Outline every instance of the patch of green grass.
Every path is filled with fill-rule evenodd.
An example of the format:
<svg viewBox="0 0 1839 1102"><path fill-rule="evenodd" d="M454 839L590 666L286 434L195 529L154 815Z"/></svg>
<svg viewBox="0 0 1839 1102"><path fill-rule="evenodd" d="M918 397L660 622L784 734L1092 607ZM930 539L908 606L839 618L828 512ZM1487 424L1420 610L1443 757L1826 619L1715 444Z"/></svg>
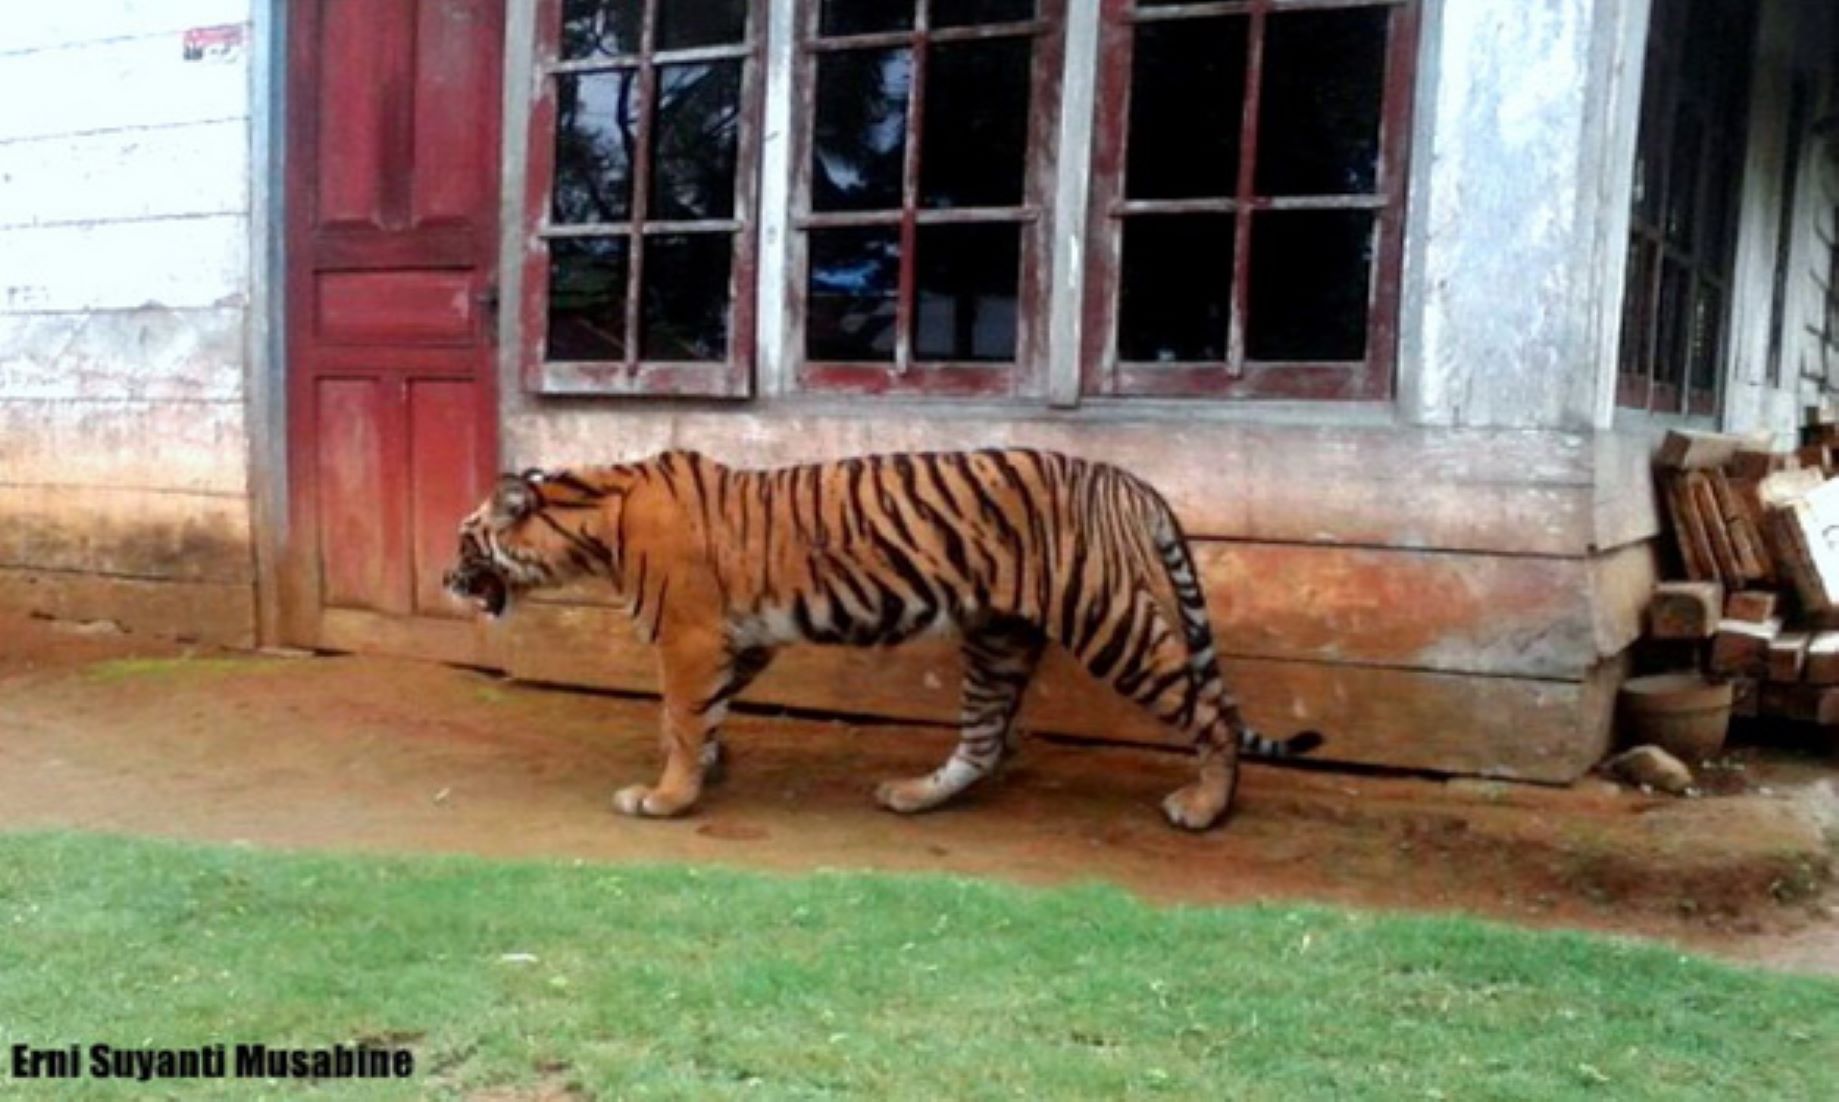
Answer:
<svg viewBox="0 0 1839 1102"><path fill-rule="evenodd" d="M283 667L286 663L254 658L216 657L144 658L107 659L84 668L84 676L92 681L106 682L167 677L212 676L265 672Z"/></svg>
<svg viewBox="0 0 1839 1102"><path fill-rule="evenodd" d="M239 1040L314 1047L363 1037L414 1036L418 1074L410 1084L323 1084L313 1097L450 1097L488 1085L570 1084L597 1098L1017 1097L1358 1098L1839 1098L1839 984L1740 970L1651 945L1513 929L1466 919L1379 916L1320 908L1156 909L1107 886L1044 891L934 877L831 873L793 878L710 870L280 854L73 835L0 836L0 1051L12 1043L196 1044ZM252 1083L160 1084L185 1097L248 1097ZM133 1095L86 1082L58 1097Z"/></svg>

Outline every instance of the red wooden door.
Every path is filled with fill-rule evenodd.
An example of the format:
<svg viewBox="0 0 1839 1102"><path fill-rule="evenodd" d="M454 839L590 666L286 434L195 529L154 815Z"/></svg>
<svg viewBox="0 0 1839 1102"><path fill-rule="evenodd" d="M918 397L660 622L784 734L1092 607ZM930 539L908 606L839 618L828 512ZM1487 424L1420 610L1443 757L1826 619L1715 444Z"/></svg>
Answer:
<svg viewBox="0 0 1839 1102"><path fill-rule="evenodd" d="M484 662L483 633L441 593L440 577L454 553L456 522L486 491L496 464L495 299L503 0L302 0L291 4L287 156L289 511L282 566L284 632L294 645L413 654L456 661Z"/></svg>

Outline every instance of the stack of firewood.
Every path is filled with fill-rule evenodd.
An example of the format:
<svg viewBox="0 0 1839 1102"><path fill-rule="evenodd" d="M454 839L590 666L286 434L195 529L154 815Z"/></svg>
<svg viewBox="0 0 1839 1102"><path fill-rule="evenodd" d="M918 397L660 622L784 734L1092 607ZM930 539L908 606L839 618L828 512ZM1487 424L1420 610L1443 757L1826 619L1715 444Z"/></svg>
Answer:
<svg viewBox="0 0 1839 1102"><path fill-rule="evenodd" d="M1659 491L1685 579L1660 583L1649 610L1649 637L1660 641L1698 643L1698 657L1710 675L1734 681L1734 710L1737 715L1781 717L1839 727L1839 479L1833 479L1839 454L1839 425L1822 422L1805 427L1800 450L1780 453L1749 437L1678 431L1669 434L1656 458Z"/></svg>

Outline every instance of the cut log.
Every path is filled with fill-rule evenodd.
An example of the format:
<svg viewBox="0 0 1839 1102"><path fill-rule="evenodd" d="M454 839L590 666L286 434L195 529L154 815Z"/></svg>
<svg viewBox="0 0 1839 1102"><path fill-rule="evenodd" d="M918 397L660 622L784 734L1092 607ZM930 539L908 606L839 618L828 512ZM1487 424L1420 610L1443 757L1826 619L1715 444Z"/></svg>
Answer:
<svg viewBox="0 0 1839 1102"><path fill-rule="evenodd" d="M1785 632L1770 642L1768 646L1768 679L1773 682L1786 683L1801 682L1811 636L1805 632Z"/></svg>
<svg viewBox="0 0 1839 1102"><path fill-rule="evenodd" d="M1780 453L1751 446L1746 446L1738 449L1723 468L1732 478L1750 481L1758 481L1781 469L1786 457Z"/></svg>
<svg viewBox="0 0 1839 1102"><path fill-rule="evenodd" d="M1656 586L1649 607L1649 634L1657 640L1701 640L1712 636L1722 615L1723 588L1717 582L1664 582Z"/></svg>
<svg viewBox="0 0 1839 1102"><path fill-rule="evenodd" d="M1839 631L1825 631L1814 634L1809 644L1803 679L1810 684L1826 686L1839 685Z"/></svg>
<svg viewBox="0 0 1839 1102"><path fill-rule="evenodd" d="M1740 449L1756 447L1763 442L1755 437L1684 430L1673 430L1668 432L1655 457L1656 465L1669 470L1690 470L1720 467L1732 459Z"/></svg>
<svg viewBox="0 0 1839 1102"><path fill-rule="evenodd" d="M1824 483L1805 493L1773 508L1769 516L1770 530L1775 555L1784 572L1792 581L1806 611L1821 617L1839 609L1839 481ZM1771 483L1782 476L1772 476Z"/></svg>
<svg viewBox="0 0 1839 1102"><path fill-rule="evenodd" d="M1782 624L1779 618L1760 624L1729 620L1721 621L1714 637L1709 662L1710 672L1727 677L1766 677L1769 669L1770 644L1781 634Z"/></svg>
<svg viewBox="0 0 1839 1102"><path fill-rule="evenodd" d="M1757 623L1764 623L1776 616L1780 597L1774 590L1744 590L1730 593L1726 599L1723 612L1723 619Z"/></svg>
<svg viewBox="0 0 1839 1102"><path fill-rule="evenodd" d="M1839 688L1804 684L1784 684L1770 683L1762 686L1759 709L1762 716L1817 724L1825 727L1839 726Z"/></svg>

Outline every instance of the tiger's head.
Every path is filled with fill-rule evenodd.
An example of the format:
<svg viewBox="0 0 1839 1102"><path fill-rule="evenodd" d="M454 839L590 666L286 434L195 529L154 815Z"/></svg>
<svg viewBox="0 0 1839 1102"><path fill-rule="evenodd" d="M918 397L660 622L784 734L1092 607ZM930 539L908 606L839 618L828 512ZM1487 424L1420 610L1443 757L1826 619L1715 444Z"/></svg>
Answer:
<svg viewBox="0 0 1839 1102"><path fill-rule="evenodd" d="M457 564L443 576L443 585L453 597L494 618L502 615L514 597L529 590L556 585L610 562L612 553L597 537L591 522L598 512L597 502L584 483L568 474L536 471L502 476L492 496L460 523Z"/></svg>

